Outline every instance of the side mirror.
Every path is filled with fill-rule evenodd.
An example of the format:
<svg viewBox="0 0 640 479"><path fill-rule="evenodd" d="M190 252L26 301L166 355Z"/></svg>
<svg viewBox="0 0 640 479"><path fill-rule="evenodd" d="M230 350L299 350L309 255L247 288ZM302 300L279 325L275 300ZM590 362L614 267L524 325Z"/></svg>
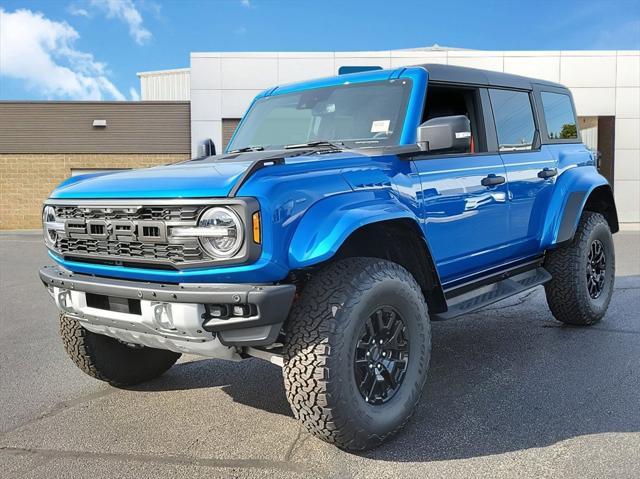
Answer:
<svg viewBox="0 0 640 479"><path fill-rule="evenodd" d="M211 156L216 156L216 148L214 143L212 139L207 139L198 145L198 158L201 158Z"/></svg>
<svg viewBox="0 0 640 479"><path fill-rule="evenodd" d="M450 150L454 152L466 152L470 150L471 138L471 129L469 119L463 115L439 117L428 120L420 125L417 130L417 143L422 151L427 151Z"/></svg>

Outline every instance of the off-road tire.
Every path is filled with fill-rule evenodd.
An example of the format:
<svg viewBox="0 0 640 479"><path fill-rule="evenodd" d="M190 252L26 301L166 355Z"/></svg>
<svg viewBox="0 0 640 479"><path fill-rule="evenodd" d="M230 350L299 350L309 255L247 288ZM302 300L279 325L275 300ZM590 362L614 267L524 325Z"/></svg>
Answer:
<svg viewBox="0 0 640 479"><path fill-rule="evenodd" d="M181 355L175 352L145 347L130 347L110 337L94 333L86 329L76 320L60 314L60 332L65 350L78 368L91 377L107 382L116 387L123 387L135 385L158 377L170 368L178 359Z"/></svg>
<svg viewBox="0 0 640 479"><path fill-rule="evenodd" d="M577 230L571 242L547 253L544 266L552 276L551 280L545 284L547 302L553 315L557 320L567 324L576 325L591 325L597 323L606 313L613 292L615 272L615 257L613 241L609 226L605 218L599 213L584 211L581 216ZM603 286L600 295L595 299L590 296L587 283L588 254L592 244L597 239L603 246L606 259L605 277Z"/></svg>
<svg viewBox="0 0 640 479"><path fill-rule="evenodd" d="M309 432L323 440L348 450L363 450L375 447L397 432L408 420L420 398L427 375L431 348L431 331L425 300L420 288L411 274L398 264L375 258L349 258L332 263L312 276L292 310L287 326L285 346L284 380L287 397L295 416ZM361 394L356 383L354 368L356 343L367 317L380 306L395 308L402 317L409 346L408 360L404 378L395 394L384 404L369 404Z"/></svg>

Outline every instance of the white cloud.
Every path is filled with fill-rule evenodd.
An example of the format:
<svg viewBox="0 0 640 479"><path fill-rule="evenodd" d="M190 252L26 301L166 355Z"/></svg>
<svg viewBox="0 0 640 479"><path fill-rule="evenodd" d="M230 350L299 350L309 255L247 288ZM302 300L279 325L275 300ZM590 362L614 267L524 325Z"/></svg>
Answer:
<svg viewBox="0 0 640 479"><path fill-rule="evenodd" d="M138 92L134 87L130 87L129 92L130 96L132 101L140 101L140 96Z"/></svg>
<svg viewBox="0 0 640 479"><path fill-rule="evenodd" d="M0 75L25 81L27 88L38 91L44 96L50 98L64 98L78 100L101 100L107 98L118 100L125 100L124 96L108 78L105 64L95 60L92 54L77 50L73 45L80 35L69 24L48 19L41 13L23 9L12 12L7 12L0 8Z"/></svg>
<svg viewBox="0 0 640 479"><path fill-rule="evenodd" d="M67 9L67 10L71 15L84 17L89 18L90 16L89 12L86 9L78 7L74 5L70 5Z"/></svg>
<svg viewBox="0 0 640 479"><path fill-rule="evenodd" d="M251 8L251 0L241 0L241 2L240 2L242 6L247 8Z"/></svg>
<svg viewBox="0 0 640 479"><path fill-rule="evenodd" d="M151 39L152 33L143 26L143 19L141 14L131 0L90 0L92 6L96 7L105 12L108 18L116 18L124 22L128 25L130 35L138 44L142 44Z"/></svg>

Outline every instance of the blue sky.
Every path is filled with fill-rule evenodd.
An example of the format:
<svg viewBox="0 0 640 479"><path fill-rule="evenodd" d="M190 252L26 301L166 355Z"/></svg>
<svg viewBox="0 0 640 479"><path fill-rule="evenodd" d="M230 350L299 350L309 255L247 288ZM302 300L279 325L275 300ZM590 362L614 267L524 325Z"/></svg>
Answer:
<svg viewBox="0 0 640 479"><path fill-rule="evenodd" d="M417 47L435 44L476 49L503 50L640 49L640 0L519 1L443 0L436 1L260 0L161 1L143 0L76 0L22 1L0 0L0 99L136 99L139 87L136 72L189 66L190 51L267 51L380 50Z"/></svg>

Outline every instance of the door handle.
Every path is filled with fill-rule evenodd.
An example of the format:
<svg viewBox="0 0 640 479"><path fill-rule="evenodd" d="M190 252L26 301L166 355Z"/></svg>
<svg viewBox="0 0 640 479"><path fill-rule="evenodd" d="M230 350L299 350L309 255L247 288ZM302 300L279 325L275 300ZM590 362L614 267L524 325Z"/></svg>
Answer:
<svg viewBox="0 0 640 479"><path fill-rule="evenodd" d="M482 179L481 184L484 186L493 186L505 183L506 179L502 176L498 176L494 174L489 174L488 176Z"/></svg>
<svg viewBox="0 0 640 479"><path fill-rule="evenodd" d="M544 169L538 172L537 176L542 179L548 179L557 175L557 169L555 168L544 168Z"/></svg>

